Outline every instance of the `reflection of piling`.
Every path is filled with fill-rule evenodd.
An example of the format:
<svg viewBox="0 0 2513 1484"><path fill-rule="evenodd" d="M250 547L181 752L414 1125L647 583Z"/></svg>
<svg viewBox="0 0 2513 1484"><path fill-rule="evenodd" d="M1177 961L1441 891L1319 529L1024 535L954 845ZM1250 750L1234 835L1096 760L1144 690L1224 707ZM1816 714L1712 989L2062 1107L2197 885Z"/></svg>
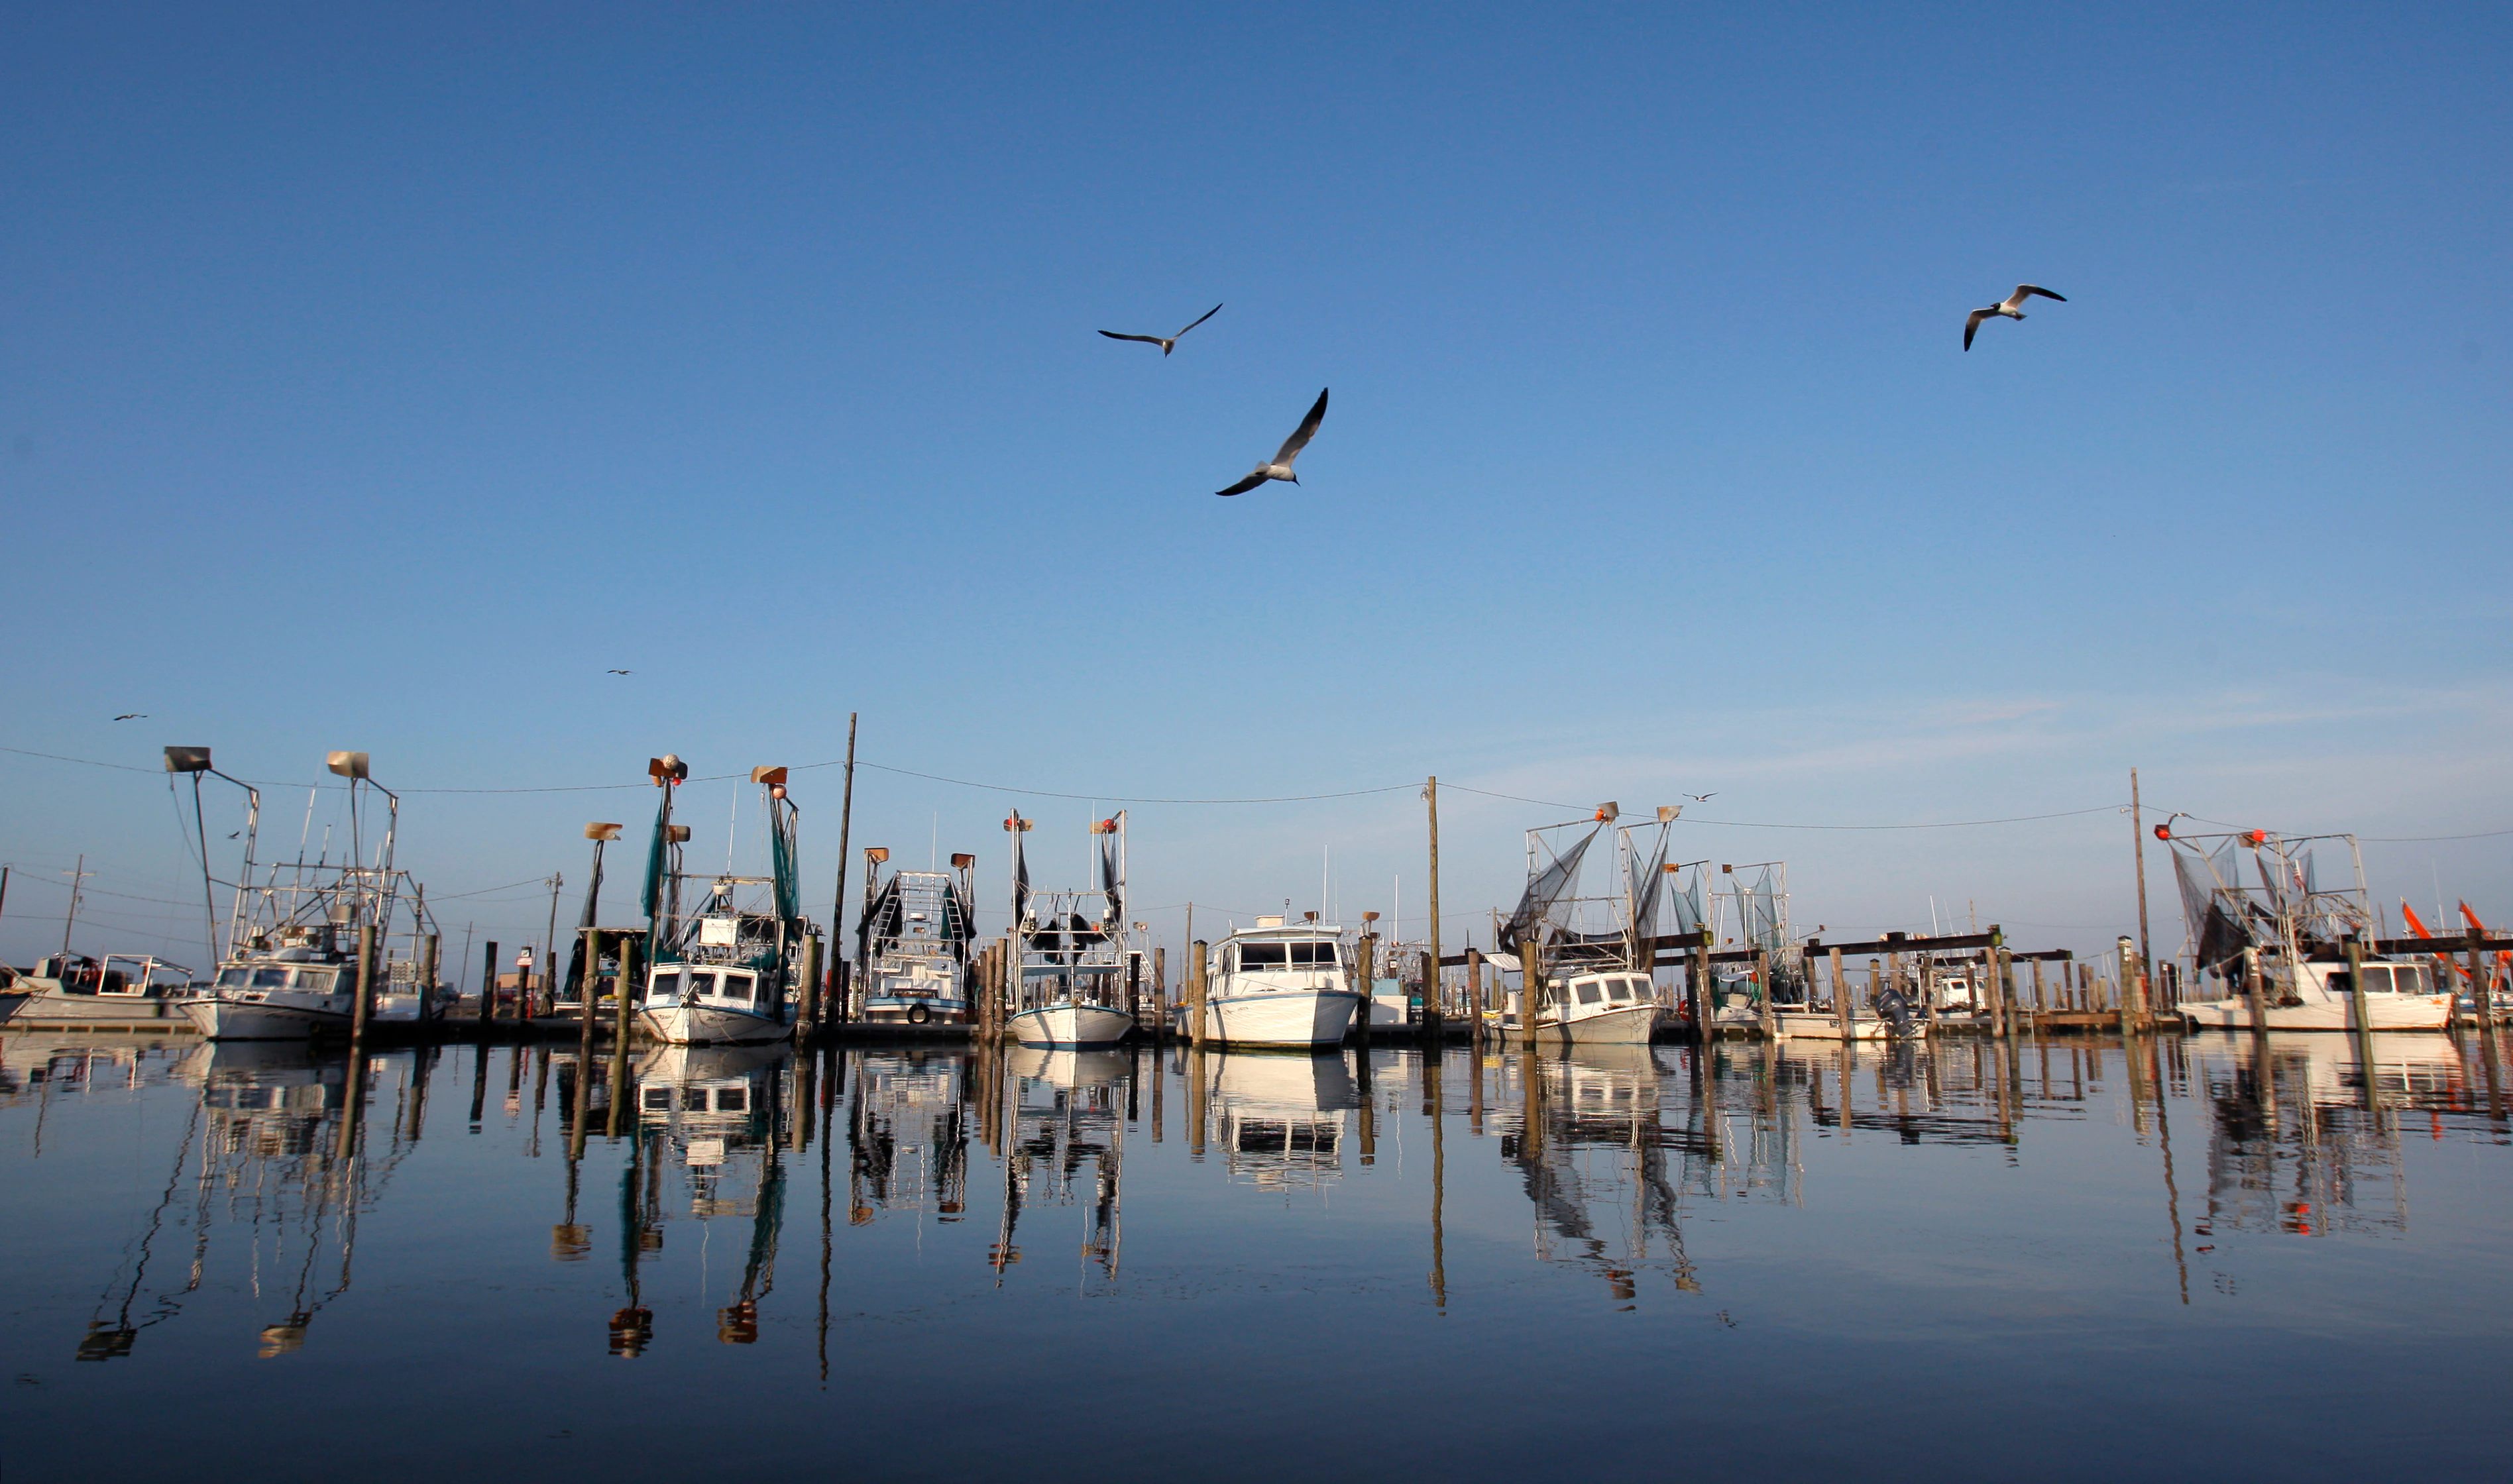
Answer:
<svg viewBox="0 0 2513 1484"><path fill-rule="evenodd" d="M476 1133L482 1125L487 1082L487 1069L488 1047L485 1042L475 1047L474 1080L468 1121L472 1130Z"/></svg>
<svg viewBox="0 0 2513 1484"><path fill-rule="evenodd" d="M2351 1000L2364 1087L2363 1100L2366 1110L2374 1111L2379 1109L2378 1090L2376 1083L2371 1008L2364 979L2364 948L2361 936L2350 934L2346 940L2345 951L2350 979Z"/></svg>
<svg viewBox="0 0 2513 1484"><path fill-rule="evenodd" d="M617 1006L610 1066L607 1136L617 1138L621 1132L626 1114L629 1048L633 1009L633 988L637 983L639 940L629 935L621 941L615 997Z"/></svg>
<svg viewBox="0 0 2513 1484"><path fill-rule="evenodd" d="M1431 1266L1429 1280L1435 1305L1445 1308L1446 1291L1444 1237L1444 1051L1436 1043L1424 1049L1423 1060L1427 1084L1427 1110L1432 1139L1431 1213Z"/></svg>
<svg viewBox="0 0 2513 1484"><path fill-rule="evenodd" d="M2495 1029L2491 1020L2482 1020L2478 1030L2478 1039L2488 1091L2490 1113L2493 1120L2498 1123L2507 1121L2498 1064L2498 1049Z"/></svg>
<svg viewBox="0 0 2513 1484"><path fill-rule="evenodd" d="M415 1145L421 1137L426 1094L437 1055L436 1048L429 1046L414 1047L406 1140Z"/></svg>
<svg viewBox="0 0 2513 1484"><path fill-rule="evenodd" d="M1206 1139L1206 1055L1199 1046L1191 1046L1188 1055L1188 1134L1191 1158L1200 1161L1204 1158ZM1201 1025L1200 1002L1194 1024ZM1191 966L1191 976L1197 973Z"/></svg>

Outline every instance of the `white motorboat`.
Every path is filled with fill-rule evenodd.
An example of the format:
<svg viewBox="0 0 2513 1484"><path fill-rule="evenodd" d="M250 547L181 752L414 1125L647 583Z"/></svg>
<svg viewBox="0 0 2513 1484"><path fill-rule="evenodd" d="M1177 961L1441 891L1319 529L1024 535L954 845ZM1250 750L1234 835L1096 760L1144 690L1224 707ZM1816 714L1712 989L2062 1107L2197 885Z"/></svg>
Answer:
<svg viewBox="0 0 2513 1484"><path fill-rule="evenodd" d="M2305 960L2294 973L2283 961L2262 964L2262 1008L2266 1029L2277 1031L2354 1031L2357 1026L2347 964ZM2435 988L2425 963L2371 961L2364 964L2364 1008L2371 1028L2377 1031L2436 1031L2450 1028L2453 995ZM2254 1025L2249 996L2180 1002L2173 1008L2194 1029L2250 1030Z"/></svg>
<svg viewBox="0 0 2513 1484"><path fill-rule="evenodd" d="M189 969L147 956L109 955L100 960L82 955L63 954L45 957L26 973L0 968L0 1024L12 1030L113 1030L188 1033L194 1029L181 1007L195 993Z"/></svg>
<svg viewBox="0 0 2513 1484"><path fill-rule="evenodd" d="M1661 1000L1653 976L1664 905L1671 900L1679 938L1698 934L1701 924L1699 877L1689 889L1674 889L1671 879L1684 869L1667 862L1675 808L1659 809L1656 840L1646 852L1636 846L1631 828L1616 829L1619 890L1610 898L1580 898L1576 892L1582 859L1597 838L1613 826L1618 810L1609 802L1589 819L1527 831L1529 879L1500 936L1518 947L1516 959L1524 966L1535 948L1533 1038L1559 1044L1647 1044L1669 1022L1671 1011ZM1512 1035L1529 1035L1529 973L1521 967L1521 988L1503 1027ZM1556 848L1555 832L1586 829L1565 847Z"/></svg>
<svg viewBox="0 0 2513 1484"><path fill-rule="evenodd" d="M1775 1007L1775 1033L1785 1038L1839 1041L1845 1038L1839 1016L1834 1011L1793 1005ZM1892 1022L1863 1013L1854 1012L1848 1038L1856 1041L1879 1041L1894 1038L1896 1030ZM1927 1022L1915 1021L1910 1029L1910 1035L1925 1035Z"/></svg>
<svg viewBox="0 0 2513 1484"><path fill-rule="evenodd" d="M2188 925L2201 972L2218 975L2224 989L2214 998L2185 998L2172 1008L2195 1029L2250 1030L2256 1024L2247 984L2259 981L2260 1026L2271 1031L2448 1030L2455 1007L2453 985L2436 986L2425 963L2389 961L2366 954L2361 996L2351 978L2342 944L2371 938L2373 921L2353 836L2288 838L2257 830L2218 836L2175 835L2169 821L2155 830L2171 846ZM2310 844L2315 840L2344 840L2356 871L2353 890L2325 890L2318 885ZM2249 872L2240 857L2252 855Z"/></svg>
<svg viewBox="0 0 2513 1484"><path fill-rule="evenodd" d="M1550 977L1537 1005L1536 1024L1538 1039L1577 1044L1648 1043L1667 1014L1657 1003L1648 975L1614 969L1571 974L1566 978Z"/></svg>
<svg viewBox="0 0 2513 1484"><path fill-rule="evenodd" d="M785 1038L794 1034L789 1002L797 997L805 945L815 931L800 910L795 867L797 807L786 796L784 767L760 767L752 771L769 824L770 873L767 877L720 876L711 879L704 907L693 915L682 916L681 847L687 834L671 825L673 796L688 767L674 755L650 762L650 773L663 790L642 900L649 916L652 963L646 973L636 1018L645 1035L673 1045L743 1045Z"/></svg>
<svg viewBox="0 0 2513 1484"><path fill-rule="evenodd" d="M1130 978L1139 985L1140 955L1125 918L1125 813L1093 824L1096 887L1090 890L1031 894L1020 837L1032 824L1016 813L1004 822L1013 841L1013 917L1017 925L1017 971L1005 1031L1019 1045L1034 1047L1079 1047L1111 1045L1123 1041L1135 1027Z"/></svg>
<svg viewBox="0 0 2513 1484"><path fill-rule="evenodd" d="M1311 920L1287 927L1282 916L1259 917L1253 928L1235 930L1210 951L1205 1007L1204 1038L1226 1045L1314 1048L1341 1045L1364 996L1349 981L1341 958L1340 928Z"/></svg>

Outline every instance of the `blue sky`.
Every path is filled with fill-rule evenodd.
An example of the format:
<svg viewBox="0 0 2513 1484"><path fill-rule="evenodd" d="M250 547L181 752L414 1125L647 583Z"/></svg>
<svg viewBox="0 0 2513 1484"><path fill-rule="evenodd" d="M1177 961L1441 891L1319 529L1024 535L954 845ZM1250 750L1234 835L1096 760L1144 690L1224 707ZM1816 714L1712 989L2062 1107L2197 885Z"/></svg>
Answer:
<svg viewBox="0 0 2513 1484"><path fill-rule="evenodd" d="M2133 763L2159 810L2364 837L2375 893L2513 913L2513 836L2429 840L2513 827L2507 690L2507 16L2498 8L1935 8L1920 19L1849 8L604 7L20 7L0 23L0 525L13 560L1 746L152 768L163 742L207 743L246 777L311 782L328 748L361 748L410 790L641 783L646 757L675 749L703 775L837 759L853 710L867 761L1036 795L859 775L856 842L980 851L997 905L1006 806L1037 815L1041 877L1081 874L1091 795L1210 799L1330 794L1419 779L1576 803L1718 795L1691 815L1791 826L1984 820L2123 804ZM1686 857L1788 861L1803 922L1925 927L1932 899L2081 949L2134 921L2125 817L1917 832L1686 826ZM1420 803L1405 791L1298 804L1135 807L1137 903L1309 908L1329 850L1331 909L1420 912ZM90 948L184 933L185 853L158 778L0 753L0 857L17 863L0 954L20 962L58 936L61 875L81 848L125 898ZM652 791L410 795L403 854L441 896L582 867L584 820L647 818ZM1523 831L1559 810L1455 793L1443 810L1451 936L1516 892ZM1281 441L1322 385L1335 403L1293 486L1212 498ZM1959 351L1963 315L2022 280L2068 295ZM813 879L834 868L837 779L796 776ZM487 892L446 918L513 942L543 916L527 892ZM1225 302L1171 358L1092 332L1169 330ZM724 815L732 785L694 787L691 814Z"/></svg>

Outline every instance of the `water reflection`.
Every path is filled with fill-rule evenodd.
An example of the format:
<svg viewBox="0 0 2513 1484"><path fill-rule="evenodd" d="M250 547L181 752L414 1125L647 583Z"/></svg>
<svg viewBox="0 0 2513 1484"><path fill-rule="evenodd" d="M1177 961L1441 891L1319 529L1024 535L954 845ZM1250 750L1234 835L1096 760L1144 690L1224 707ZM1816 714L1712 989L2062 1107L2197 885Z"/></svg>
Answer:
<svg viewBox="0 0 2513 1484"><path fill-rule="evenodd" d="M275 1359L309 1347L317 1317L351 1294L358 1230L415 1156L461 1167L538 1158L552 1090L563 1155L533 1170L532 1261L556 1264L578 1344L600 1312L610 1355L636 1358L677 1332L768 1350L788 1218L818 1223L817 1357L825 1376L841 1246L860 1240L873 1273L907 1240L941 1243L942 1268L1005 1292L1061 1279L1069 1235L1083 1291L1115 1282L1129 1260L1174 1273L1200 1256L1172 1237L1124 1242L1129 1153L1189 1179L1153 1180L1163 1202L1214 1206L1233 1220L1293 1207L1256 1197L1355 1185L1420 1213L1404 1260L1440 1307L1501 1288L1531 1258L1621 1308L1662 1293L1711 1294L1744 1250L1705 1250L1700 1217L1752 1202L1782 1223L1829 1222L1881 1165L1921 1192L1965 1159L2087 1171L2136 1211L2157 1262L2139 1270L2173 1300L2236 1291L2228 1238L2408 1238L2413 1140L2506 1146L2505 1073L2487 1042L2407 1033L2375 1035L2369 1066L2354 1036L2279 1033L2140 1039L1584 1046L1558 1052L1256 1054L1147 1047L1087 1052L921 1046L651 1048L626 1061L555 1049L457 1045L359 1056L287 1043L68 1044L15 1035L0 1041L0 1119L12 1120L6 1157L35 1161L102 1109L154 1098L180 1105L141 1126L138 1176L90 1195L114 1213L96 1271L80 1273L79 1360L122 1359L222 1283L251 1299L257 1353ZM1461 1266L1452 1228L1461 1193L1481 1217L1499 1200L1529 1243L1503 1261L1478 1245ZM459 1203L395 1216L459 1248L493 1212ZM429 1138L429 1089L442 1081L469 1117ZM1978 1188L1947 1184L1952 1221L1991 1220ZM1170 1101L1185 1113L1186 1139L1160 1142Z"/></svg>

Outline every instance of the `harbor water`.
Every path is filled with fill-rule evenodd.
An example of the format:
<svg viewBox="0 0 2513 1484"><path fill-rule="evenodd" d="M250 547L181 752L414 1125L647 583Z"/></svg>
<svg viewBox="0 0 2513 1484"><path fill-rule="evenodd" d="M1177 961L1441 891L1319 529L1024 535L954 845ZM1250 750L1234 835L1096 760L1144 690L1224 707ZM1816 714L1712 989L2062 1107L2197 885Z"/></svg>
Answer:
<svg viewBox="0 0 2513 1484"><path fill-rule="evenodd" d="M21 1032L0 1039L0 1249L9 1259L0 1425L12 1479L116 1471L185 1480L797 1477L1520 1478L1729 1470L1850 1478L2502 1478L2513 1425L2496 1402L2512 1360L2513 1077L2471 1036L2377 1035L2370 1077L2350 1035L1948 1039L1934 1045L1786 1043L1250 1055L1164 1048L981 1055L961 1044L851 1042L811 1051L654 1048L579 1070L574 1048L463 1043L369 1051Z"/></svg>

